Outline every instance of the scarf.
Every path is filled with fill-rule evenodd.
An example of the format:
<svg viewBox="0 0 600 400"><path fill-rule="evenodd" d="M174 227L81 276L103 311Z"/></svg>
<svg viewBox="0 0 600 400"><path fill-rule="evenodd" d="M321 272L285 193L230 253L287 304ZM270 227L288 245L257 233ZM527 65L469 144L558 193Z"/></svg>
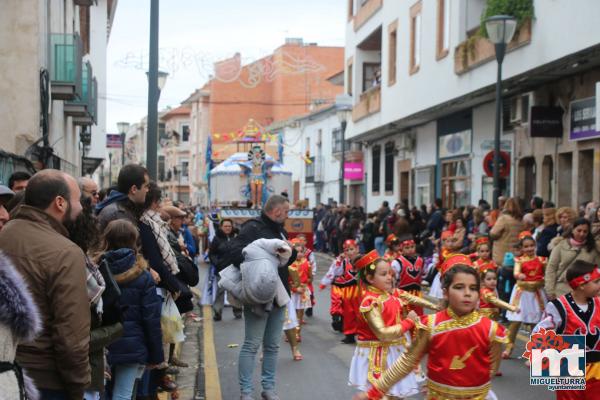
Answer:
<svg viewBox="0 0 600 400"><path fill-rule="evenodd" d="M573 238L570 238L570 243L572 247L580 248L581 247L585 245L585 242L581 241L578 241Z"/></svg>
<svg viewBox="0 0 600 400"><path fill-rule="evenodd" d="M106 284L103 277L96 264L85 254L86 272L86 286L88 294L88 298L90 302L90 304L95 306L98 313L102 313L102 298L101 296L104 291L106 287Z"/></svg>
<svg viewBox="0 0 600 400"><path fill-rule="evenodd" d="M179 273L179 270L175 254L169 243L167 233L168 229L165 222L161 219L160 214L156 211L149 209L142 214L141 221L147 224L151 229L157 242L163 260L173 275Z"/></svg>

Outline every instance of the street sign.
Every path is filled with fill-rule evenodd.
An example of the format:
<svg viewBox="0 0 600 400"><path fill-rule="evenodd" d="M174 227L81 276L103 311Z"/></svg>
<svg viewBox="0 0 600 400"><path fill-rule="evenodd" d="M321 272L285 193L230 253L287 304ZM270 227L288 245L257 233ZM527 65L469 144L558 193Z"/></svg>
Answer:
<svg viewBox="0 0 600 400"><path fill-rule="evenodd" d="M510 157L509 153L500 150L499 155L499 165L500 169L499 174L501 178L505 178L509 176L510 172ZM483 167L485 172L488 177L493 177L494 165L494 151L490 151L485 155L483 162Z"/></svg>
<svg viewBox="0 0 600 400"><path fill-rule="evenodd" d="M107 140L106 144L106 148L116 148L120 149L122 148L121 135L119 134L107 134L106 136Z"/></svg>

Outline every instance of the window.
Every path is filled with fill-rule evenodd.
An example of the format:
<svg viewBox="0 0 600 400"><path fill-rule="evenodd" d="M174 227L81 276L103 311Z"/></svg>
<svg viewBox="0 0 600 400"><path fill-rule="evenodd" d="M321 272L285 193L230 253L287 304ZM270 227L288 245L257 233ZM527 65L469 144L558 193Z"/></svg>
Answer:
<svg viewBox="0 0 600 400"><path fill-rule="evenodd" d="M189 141L190 131L190 126L187 124L182 124L180 130L181 128L181 132L182 142L187 142Z"/></svg>
<svg viewBox="0 0 600 400"><path fill-rule="evenodd" d="M423 168L415 171L415 206L428 205L432 203L431 195L432 168Z"/></svg>
<svg viewBox="0 0 600 400"><path fill-rule="evenodd" d="M314 180L315 174L315 166L314 168L315 157L313 157L309 158L310 162L305 163L305 183L313 183L315 179Z"/></svg>
<svg viewBox="0 0 600 400"><path fill-rule="evenodd" d="M341 152L342 142L341 138L342 136L341 128L335 128L332 133L332 153L337 153Z"/></svg>
<svg viewBox="0 0 600 400"><path fill-rule="evenodd" d="M394 158L395 142L387 142L385 145L385 168L384 172L385 192L393 192L394 186Z"/></svg>
<svg viewBox="0 0 600 400"><path fill-rule="evenodd" d="M381 145L377 145L373 147L372 152L372 192L380 192L380 184L381 150Z"/></svg>
<svg viewBox="0 0 600 400"><path fill-rule="evenodd" d="M397 20L388 26L388 32L389 36L388 41L388 85L390 86L396 83L397 59L397 27L398 23Z"/></svg>
<svg viewBox="0 0 600 400"><path fill-rule="evenodd" d="M373 87L376 87L380 85L381 73L380 71L381 67L381 63L363 63L363 92Z"/></svg>
<svg viewBox="0 0 600 400"><path fill-rule="evenodd" d="M447 56L449 51L450 21L450 0L438 0L437 27L437 34L436 59L439 60Z"/></svg>
<svg viewBox="0 0 600 400"><path fill-rule="evenodd" d="M410 10L410 64L409 73L412 74L418 72L421 59L421 18L422 4L421 1L413 5Z"/></svg>

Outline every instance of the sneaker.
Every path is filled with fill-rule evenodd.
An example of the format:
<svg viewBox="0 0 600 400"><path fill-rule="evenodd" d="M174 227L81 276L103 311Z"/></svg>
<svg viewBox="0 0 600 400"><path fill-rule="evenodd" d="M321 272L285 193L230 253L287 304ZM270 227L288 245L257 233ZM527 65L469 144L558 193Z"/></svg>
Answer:
<svg viewBox="0 0 600 400"><path fill-rule="evenodd" d="M263 391L261 394L261 396L263 400L280 400L280 398L275 392L271 390L266 390L268 391Z"/></svg>
<svg viewBox="0 0 600 400"><path fill-rule="evenodd" d="M175 367L186 368L190 365L182 361L177 358L173 357L170 363L172 367L173 366Z"/></svg>
<svg viewBox="0 0 600 400"><path fill-rule="evenodd" d="M221 321L222 317L221 313L219 313L215 312L213 316L213 320L216 321Z"/></svg>

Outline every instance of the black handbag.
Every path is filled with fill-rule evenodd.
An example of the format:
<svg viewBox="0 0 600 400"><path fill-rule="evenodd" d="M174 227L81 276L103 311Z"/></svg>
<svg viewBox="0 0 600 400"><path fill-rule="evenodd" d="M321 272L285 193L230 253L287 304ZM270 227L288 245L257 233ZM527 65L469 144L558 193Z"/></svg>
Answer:
<svg viewBox="0 0 600 400"><path fill-rule="evenodd" d="M102 259L98 266L99 271L104 279L106 287L102 295L103 307L102 326L105 326L123 322L123 314L126 306L122 306L120 301L121 295L121 291L111 272L105 259Z"/></svg>
<svg viewBox="0 0 600 400"><path fill-rule="evenodd" d="M187 285L192 286L196 286L199 281L199 272L197 267L191 259L180 253L176 253L176 257L179 270L179 273L175 276Z"/></svg>

